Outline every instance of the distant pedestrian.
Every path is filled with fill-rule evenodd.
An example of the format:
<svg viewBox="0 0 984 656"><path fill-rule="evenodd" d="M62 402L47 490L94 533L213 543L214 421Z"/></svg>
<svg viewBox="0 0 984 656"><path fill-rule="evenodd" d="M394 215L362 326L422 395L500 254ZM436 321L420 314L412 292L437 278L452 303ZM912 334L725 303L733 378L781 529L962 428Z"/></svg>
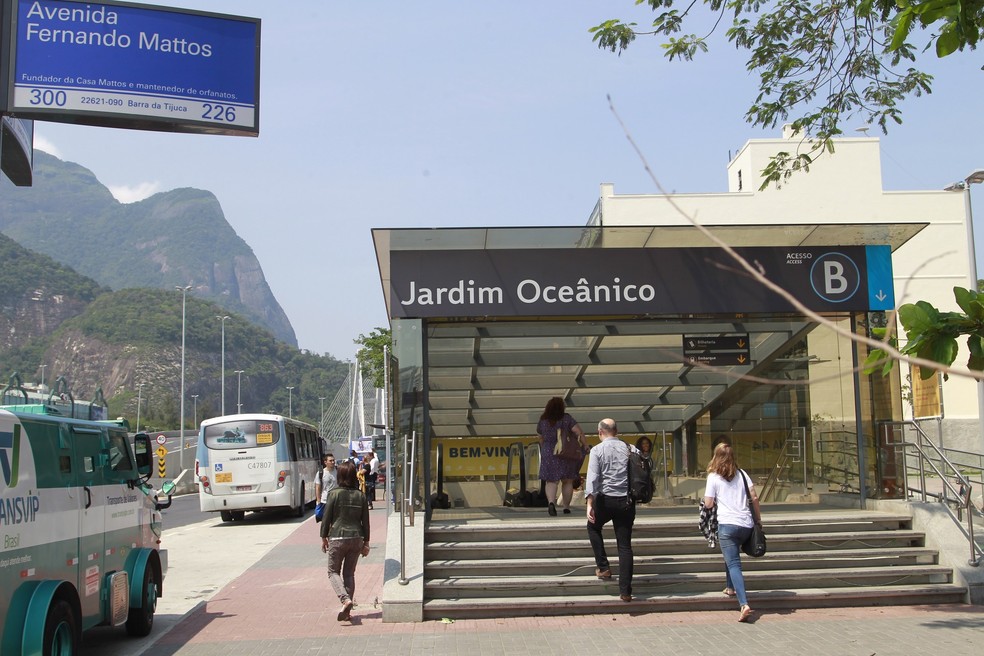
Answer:
<svg viewBox="0 0 984 656"><path fill-rule="evenodd" d="M558 486L561 487L561 501L564 514L570 514L570 503L573 497L574 481L578 476L583 463L585 448L584 433L574 418L566 412L566 405L561 397L553 397L548 401L537 425L540 447L540 469L539 478L545 482L544 489L548 504L548 515L557 516ZM559 440L576 439L579 458L575 459L567 458L556 452Z"/></svg>
<svg viewBox="0 0 984 656"><path fill-rule="evenodd" d="M359 491L355 464L344 462L338 466L337 476L338 486L328 497L321 528L322 551L328 554L328 571L330 583L342 606L337 615L337 621L349 620L353 605L356 586L355 573L359 557L368 555L370 535L369 512L366 496Z"/></svg>
<svg viewBox="0 0 984 656"><path fill-rule="evenodd" d="M369 460L370 472L367 481L370 509L372 509L372 505L376 497L376 488L379 477L380 462L378 456L374 450L369 453Z"/></svg>
<svg viewBox="0 0 984 656"><path fill-rule="evenodd" d="M587 529L597 568L595 574L600 580L610 580L612 575L601 530L608 521L612 521L617 545L619 570L618 575L620 599L626 602L632 601L633 556L631 540L636 511L634 503L628 495L628 463L630 447L618 438L617 425L614 419L607 418L598 423L600 443L591 449L585 485Z"/></svg>
<svg viewBox="0 0 984 656"><path fill-rule="evenodd" d="M369 459L370 454L368 454L364 457L360 467L359 465L363 482L363 491L366 495L368 503L369 509L373 510L374 492L374 485L371 472L372 468Z"/></svg>
<svg viewBox="0 0 984 656"><path fill-rule="evenodd" d="M714 453L707 467L708 474L704 498L704 508L710 510L716 508L718 531L718 540L726 568L726 586L723 592L730 597L736 597L740 608L738 622L745 622L753 612L748 603L740 557L742 545L751 534L755 522L749 506L749 495L757 516L761 517L758 497L750 477L737 466L734 450L729 441L721 441L714 449Z"/></svg>
<svg viewBox="0 0 984 656"><path fill-rule="evenodd" d="M337 482L336 463L335 458L330 452L323 456L323 466L316 475L315 480L315 496L317 500L315 511L315 517L317 522L322 521L323 516L324 506L327 500L328 493L337 486Z"/></svg>

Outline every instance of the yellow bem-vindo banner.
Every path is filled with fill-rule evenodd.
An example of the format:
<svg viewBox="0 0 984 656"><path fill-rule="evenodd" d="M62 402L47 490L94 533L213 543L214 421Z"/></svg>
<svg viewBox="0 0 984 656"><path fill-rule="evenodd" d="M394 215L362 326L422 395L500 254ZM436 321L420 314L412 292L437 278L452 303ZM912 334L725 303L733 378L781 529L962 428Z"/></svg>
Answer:
<svg viewBox="0 0 984 656"><path fill-rule="evenodd" d="M477 476L503 476L507 474L510 446L517 441L522 443L525 449L538 444L537 438L533 437L519 439L514 438L446 438L435 440L435 447L432 456L432 464L436 466L437 444L443 445L443 466L445 478ZM586 442L589 447L598 443L598 436L587 435ZM537 468L534 459L527 461L531 468L530 475L536 474ZM518 462L514 462L512 476L518 475ZM587 455L581 471L586 471Z"/></svg>

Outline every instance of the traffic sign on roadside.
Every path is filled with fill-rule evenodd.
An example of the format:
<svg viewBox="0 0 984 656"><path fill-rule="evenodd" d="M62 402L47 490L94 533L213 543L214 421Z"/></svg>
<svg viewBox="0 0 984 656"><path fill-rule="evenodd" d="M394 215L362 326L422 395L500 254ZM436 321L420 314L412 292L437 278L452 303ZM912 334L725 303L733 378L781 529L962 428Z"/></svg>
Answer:
<svg viewBox="0 0 984 656"><path fill-rule="evenodd" d="M156 442L160 445L164 445L166 441L166 436L163 434L158 434L156 438Z"/></svg>
<svg viewBox="0 0 984 656"><path fill-rule="evenodd" d="M156 453L159 458L163 458L167 455L168 451L168 450L162 445L157 448Z"/></svg>

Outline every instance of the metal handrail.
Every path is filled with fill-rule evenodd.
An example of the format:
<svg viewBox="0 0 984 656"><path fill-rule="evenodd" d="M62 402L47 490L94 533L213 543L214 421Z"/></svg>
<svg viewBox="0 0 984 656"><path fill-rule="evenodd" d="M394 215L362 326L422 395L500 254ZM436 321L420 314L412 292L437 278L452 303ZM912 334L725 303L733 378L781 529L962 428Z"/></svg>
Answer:
<svg viewBox="0 0 984 656"><path fill-rule="evenodd" d="M769 495L778 483L780 473L786 466L789 459L789 455L788 451L789 445L789 440L786 440L783 444L782 448L777 457L776 462L770 471L765 482L762 486L762 492L760 497L762 501L766 501Z"/></svg>
<svg viewBox="0 0 984 656"><path fill-rule="evenodd" d="M908 468L905 463L906 447L914 448L919 456L919 471L921 500L925 502L927 498L925 464L928 464L944 485L942 499L944 507L950 508L946 501L946 491L949 490L960 503L958 508L967 511L967 530L970 547L970 557L968 564L975 567L980 565L984 551L977 544L974 537L973 516L975 509L972 502L972 484L948 459L941 448L936 445L914 420L879 422L881 427L896 426L903 428L910 426L916 430L917 442L886 440L886 444L902 448L904 484L907 496L910 489L908 483ZM923 446L924 441L936 455L940 463L951 472L951 476L958 481L959 486L954 486ZM958 514L957 521L962 520Z"/></svg>

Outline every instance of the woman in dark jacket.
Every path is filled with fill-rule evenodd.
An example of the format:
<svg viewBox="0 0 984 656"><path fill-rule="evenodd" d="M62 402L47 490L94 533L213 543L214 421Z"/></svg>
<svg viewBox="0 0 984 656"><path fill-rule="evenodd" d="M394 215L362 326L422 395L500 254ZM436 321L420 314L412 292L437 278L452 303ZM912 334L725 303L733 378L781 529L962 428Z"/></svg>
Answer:
<svg viewBox="0 0 984 656"><path fill-rule="evenodd" d="M329 493L325 506L321 528L322 550L328 554L329 580L342 605L337 617L338 621L348 620L354 603L355 581L355 572L359 556L367 554L370 536L369 513L367 498L358 488L356 465L350 462L344 462L337 467L338 487Z"/></svg>

